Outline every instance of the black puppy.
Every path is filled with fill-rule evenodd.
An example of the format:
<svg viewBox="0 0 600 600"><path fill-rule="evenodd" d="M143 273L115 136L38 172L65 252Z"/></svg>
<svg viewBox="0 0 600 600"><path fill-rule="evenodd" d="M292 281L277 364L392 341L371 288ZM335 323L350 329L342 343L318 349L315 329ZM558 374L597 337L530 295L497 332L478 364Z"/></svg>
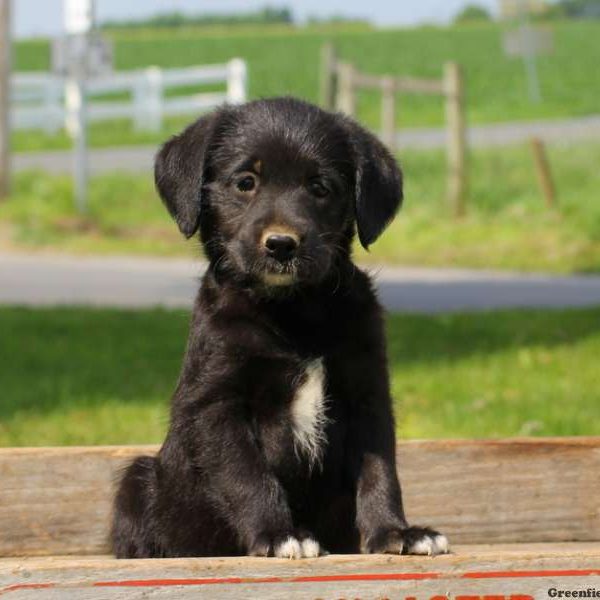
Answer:
<svg viewBox="0 0 600 600"><path fill-rule="evenodd" d="M400 207L402 180L396 162L379 141L353 121L289 97L228 106L203 117L162 146L155 163L157 190L183 233L190 238L198 229L210 264L196 301L184 364L173 399L169 433L157 457L139 457L125 472L116 499L111 541L117 557L152 557L250 555L297 558L318 556L324 552L434 554L448 551L447 539L433 530L408 526L403 510L395 458L395 443L382 314L368 276L351 263L351 243L356 229L364 247L375 241Z"/></svg>

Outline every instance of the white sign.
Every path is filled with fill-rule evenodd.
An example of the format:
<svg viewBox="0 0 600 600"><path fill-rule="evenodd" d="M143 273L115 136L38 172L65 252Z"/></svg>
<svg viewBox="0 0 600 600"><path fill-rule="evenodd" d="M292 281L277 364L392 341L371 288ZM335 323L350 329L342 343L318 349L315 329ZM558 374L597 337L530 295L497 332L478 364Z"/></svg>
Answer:
<svg viewBox="0 0 600 600"><path fill-rule="evenodd" d="M529 55L534 55L551 54L554 49L554 40L552 31L544 28L534 28L529 26L525 26L505 33L503 40L504 50L507 56L512 57L521 57Z"/></svg>
<svg viewBox="0 0 600 600"><path fill-rule="evenodd" d="M94 0L64 0L63 6L64 8L64 21L66 33L75 35L87 33L92 28L94 13Z"/></svg>

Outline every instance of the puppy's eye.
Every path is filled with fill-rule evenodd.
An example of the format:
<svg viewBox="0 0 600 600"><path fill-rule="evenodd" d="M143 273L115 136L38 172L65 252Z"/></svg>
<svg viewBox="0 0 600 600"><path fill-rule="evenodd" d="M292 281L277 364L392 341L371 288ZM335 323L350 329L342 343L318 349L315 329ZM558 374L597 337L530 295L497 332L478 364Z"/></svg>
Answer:
<svg viewBox="0 0 600 600"><path fill-rule="evenodd" d="M239 191L245 193L252 192L256 187L256 178L250 175L247 175L237 181L236 186Z"/></svg>
<svg viewBox="0 0 600 600"><path fill-rule="evenodd" d="M311 181L308 186L308 188L311 194L319 198L323 198L327 196L329 192L328 188L323 185L323 183L319 181Z"/></svg>

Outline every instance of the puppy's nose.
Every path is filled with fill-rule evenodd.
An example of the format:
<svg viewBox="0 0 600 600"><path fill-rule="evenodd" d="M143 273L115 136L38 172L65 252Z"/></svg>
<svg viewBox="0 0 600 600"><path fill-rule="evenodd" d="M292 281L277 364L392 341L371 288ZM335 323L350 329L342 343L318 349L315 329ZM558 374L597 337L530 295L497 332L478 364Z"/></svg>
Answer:
<svg viewBox="0 0 600 600"><path fill-rule="evenodd" d="M268 254L277 260L282 262L293 258L298 247L298 239L292 236L285 234L270 234L265 239L264 244Z"/></svg>

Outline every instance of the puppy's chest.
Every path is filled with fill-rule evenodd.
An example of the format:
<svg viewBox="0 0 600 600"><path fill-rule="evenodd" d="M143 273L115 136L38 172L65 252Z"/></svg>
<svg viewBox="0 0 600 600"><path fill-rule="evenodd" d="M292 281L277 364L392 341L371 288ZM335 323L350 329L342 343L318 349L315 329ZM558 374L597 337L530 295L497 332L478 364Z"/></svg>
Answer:
<svg viewBox="0 0 600 600"><path fill-rule="evenodd" d="M318 358L307 362L293 386L289 408L289 417L292 430L294 449L312 464L320 463L326 442L325 429L328 421L326 392L327 388L325 362L323 358Z"/></svg>
<svg viewBox="0 0 600 600"><path fill-rule="evenodd" d="M321 463L327 443L326 428L330 418L328 414L327 379L327 372L324 359L320 357L301 361L278 389L271 388L274 395L279 397L270 398L274 404L272 413L260 422L260 435L269 462L283 464L291 461L307 463L312 467ZM280 379L281 373L272 373L273 379Z"/></svg>

